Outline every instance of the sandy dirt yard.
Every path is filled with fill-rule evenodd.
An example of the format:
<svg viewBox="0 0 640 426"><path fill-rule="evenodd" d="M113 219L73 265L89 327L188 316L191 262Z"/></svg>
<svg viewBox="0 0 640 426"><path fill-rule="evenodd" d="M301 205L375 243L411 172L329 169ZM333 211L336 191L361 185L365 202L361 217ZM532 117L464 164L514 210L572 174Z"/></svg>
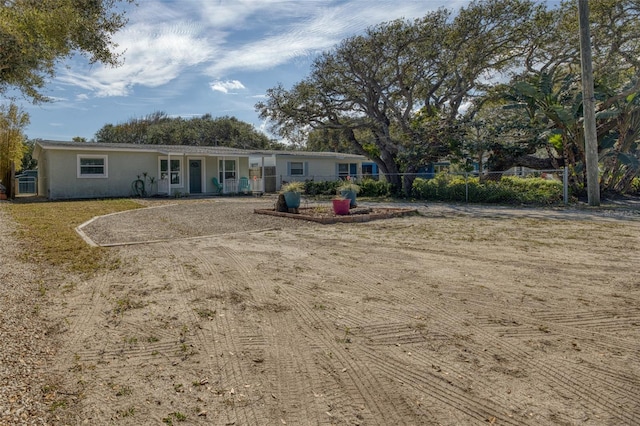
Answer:
<svg viewBox="0 0 640 426"><path fill-rule="evenodd" d="M157 424L270 425L639 425L640 417L640 212L621 209L518 209L459 205L417 204L419 215L363 223L326 225L254 214L254 208L273 207L273 199L234 198L226 200L146 201L150 208L98 218L81 229L92 242L108 246L120 260L120 267L87 280L71 276L60 279L44 310L51 331L61 346L45 368L59 378L52 420L54 424L125 425Z"/></svg>

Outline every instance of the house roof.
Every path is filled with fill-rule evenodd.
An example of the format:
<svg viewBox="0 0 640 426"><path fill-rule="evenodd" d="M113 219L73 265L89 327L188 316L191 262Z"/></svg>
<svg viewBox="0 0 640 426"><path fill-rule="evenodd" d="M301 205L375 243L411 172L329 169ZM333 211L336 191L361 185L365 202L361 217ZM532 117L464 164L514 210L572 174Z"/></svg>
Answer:
<svg viewBox="0 0 640 426"><path fill-rule="evenodd" d="M83 142L38 140L34 150L34 158L38 159L40 150L68 150L97 151L154 152L162 154L179 155L233 156L251 157L260 156L283 156L317 158L324 158L347 159L362 160L367 158L360 155L329 152L289 151L257 150L248 150L219 146L166 145L138 144L106 143Z"/></svg>
<svg viewBox="0 0 640 426"><path fill-rule="evenodd" d="M288 157L286 156L295 157L320 158L350 159L357 160L366 160L367 158L361 155L335 152L323 152L301 151L256 151L256 153L250 156L258 155L269 156L273 156Z"/></svg>
<svg viewBox="0 0 640 426"><path fill-rule="evenodd" d="M251 151L226 147L208 146L170 145L134 144L112 143L76 142L66 141L57 141L41 140L36 142L36 150L40 145L40 149L55 150L107 151L150 152L155 152L164 154L211 155L221 156L225 155L232 156L248 156Z"/></svg>

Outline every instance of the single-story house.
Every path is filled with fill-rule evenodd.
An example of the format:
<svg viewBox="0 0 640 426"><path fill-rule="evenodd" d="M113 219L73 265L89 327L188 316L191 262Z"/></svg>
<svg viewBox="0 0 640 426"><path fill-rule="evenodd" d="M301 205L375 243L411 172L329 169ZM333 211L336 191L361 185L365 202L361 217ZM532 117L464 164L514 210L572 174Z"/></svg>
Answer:
<svg viewBox="0 0 640 426"><path fill-rule="evenodd" d="M283 183L294 181L314 180L319 181L334 181L340 179L344 179L349 176L358 180L364 176L363 170L364 164L371 164L365 156L332 152L284 151L263 151L258 154L250 156L249 162L252 175L260 169L265 173L257 175L260 177L265 176L267 192L274 192L280 189Z"/></svg>
<svg viewBox="0 0 640 426"><path fill-rule="evenodd" d="M362 176L362 163L368 161L364 156L347 154L293 151L269 151L245 150L225 147L175 145L117 144L78 142L41 141L35 143L33 157L38 161L38 193L50 199L70 199L124 197L135 195L162 195L173 196L183 194L226 194L244 192L276 192L285 181L313 179L320 180L334 180L348 176L358 177Z"/></svg>

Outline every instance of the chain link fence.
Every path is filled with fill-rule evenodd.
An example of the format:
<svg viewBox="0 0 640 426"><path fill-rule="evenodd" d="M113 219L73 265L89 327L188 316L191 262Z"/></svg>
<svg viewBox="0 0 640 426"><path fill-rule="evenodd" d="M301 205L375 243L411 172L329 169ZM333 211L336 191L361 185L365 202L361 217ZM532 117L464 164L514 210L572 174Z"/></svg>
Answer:
<svg viewBox="0 0 640 426"><path fill-rule="evenodd" d="M532 204L543 204L547 205L568 204L569 200L568 179L568 169L538 170L525 170L503 172L467 173L453 172L443 172L430 176L417 176L413 182L412 195L417 198L436 201L449 201L475 203Z"/></svg>
<svg viewBox="0 0 640 426"><path fill-rule="evenodd" d="M555 205L569 203L568 174L567 169L535 170L515 168L505 172L486 172L482 173L443 171L432 173L398 174L399 181L405 184L412 182L409 195L413 198L431 201L465 202L472 203L529 204ZM281 185L293 180L305 180L307 195L329 195L335 192L335 187L347 178L346 176L338 175L308 176L303 179L284 176L274 176ZM361 176L347 177L362 187L361 196L369 196L376 197L393 195L389 175Z"/></svg>

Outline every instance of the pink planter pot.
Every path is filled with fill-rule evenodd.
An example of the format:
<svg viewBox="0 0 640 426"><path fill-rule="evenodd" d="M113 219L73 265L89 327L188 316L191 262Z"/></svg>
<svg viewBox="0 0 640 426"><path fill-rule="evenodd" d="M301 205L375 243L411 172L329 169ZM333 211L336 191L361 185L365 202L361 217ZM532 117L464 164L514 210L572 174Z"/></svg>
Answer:
<svg viewBox="0 0 640 426"><path fill-rule="evenodd" d="M337 215L348 215L349 213L350 201L349 199L334 199L333 201L332 199L334 213Z"/></svg>

